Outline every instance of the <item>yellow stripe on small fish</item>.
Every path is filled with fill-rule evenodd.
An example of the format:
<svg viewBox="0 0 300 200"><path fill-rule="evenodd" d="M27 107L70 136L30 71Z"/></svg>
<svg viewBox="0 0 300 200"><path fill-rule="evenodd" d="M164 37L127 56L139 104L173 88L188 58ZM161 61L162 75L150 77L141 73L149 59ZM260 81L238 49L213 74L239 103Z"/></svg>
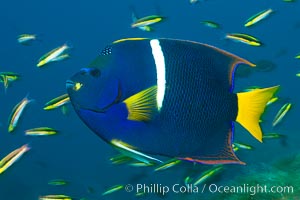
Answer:
<svg viewBox="0 0 300 200"><path fill-rule="evenodd" d="M40 58L38 62L37 67L40 67L49 63L50 62L57 61L55 60L59 58L58 57L64 54L66 50L67 51L70 47L66 44L65 44L61 46L56 48L45 54Z"/></svg>
<svg viewBox="0 0 300 200"><path fill-rule="evenodd" d="M153 162L158 162L162 163L163 162L155 158L140 152L134 149L135 148L126 143L119 140L113 139L111 142L111 143L118 151L127 156L145 163L149 164Z"/></svg>
<svg viewBox="0 0 300 200"><path fill-rule="evenodd" d="M235 41L247 44L253 46L261 46L262 44L258 39L253 36L247 34L237 33L229 33L231 34L226 34L225 38L230 39L234 41Z"/></svg>
<svg viewBox="0 0 300 200"><path fill-rule="evenodd" d="M34 34L22 34L18 36L17 39L18 43L23 44L27 44L32 41L35 40L36 40L36 35Z"/></svg>
<svg viewBox="0 0 300 200"><path fill-rule="evenodd" d="M29 103L33 101L34 100L29 100L26 95L26 97L22 99L22 101L17 104L13 109L9 118L9 123L8 132L13 132L15 129L18 123L19 119L25 108Z"/></svg>
<svg viewBox="0 0 300 200"><path fill-rule="evenodd" d="M249 27L255 24L264 19L272 13L273 11L272 9L269 9L262 11L250 17L246 22L244 26L247 27Z"/></svg>
<svg viewBox="0 0 300 200"><path fill-rule="evenodd" d="M55 195L49 195L41 196L40 195L39 200L72 200L72 198L70 196L59 194Z"/></svg>
<svg viewBox="0 0 300 200"><path fill-rule="evenodd" d="M292 104L290 103L286 103L286 105L285 103L277 113L272 123L273 128L274 127L279 123L281 122L284 117L291 108Z"/></svg>
<svg viewBox="0 0 300 200"><path fill-rule="evenodd" d="M154 169L154 171L158 171L165 170L176 165L180 164L182 161L175 158L173 159L171 159L161 164L161 165Z"/></svg>
<svg viewBox="0 0 300 200"><path fill-rule="evenodd" d="M1 174L5 171L18 160L25 154L23 153L25 153L30 150L30 146L29 148L28 144L26 144L21 147L13 151L3 158L0 162L0 174Z"/></svg>
<svg viewBox="0 0 300 200"><path fill-rule="evenodd" d="M223 166L224 165L219 165L215 167L213 167L213 168L206 171L202 173L200 177L195 181L193 185L196 186L200 184L205 182L208 179L212 177L220 172L224 169Z"/></svg>
<svg viewBox="0 0 300 200"><path fill-rule="evenodd" d="M277 102L279 98L278 97L274 97L268 101L266 105L268 106L276 102L276 100Z"/></svg>
<svg viewBox="0 0 300 200"><path fill-rule="evenodd" d="M131 25L132 28L144 26L148 26L162 21L164 18L164 17L157 15L152 15L148 16L138 19L134 22Z"/></svg>
<svg viewBox="0 0 300 200"><path fill-rule="evenodd" d="M122 164L127 163L133 160L134 159L123 154L119 154L115 156L110 158L110 160L112 163L113 164Z"/></svg>
<svg viewBox="0 0 300 200"><path fill-rule="evenodd" d="M136 41L141 40L145 40L148 38L123 38L125 39L120 39L113 42L113 44L120 43L126 41Z"/></svg>
<svg viewBox="0 0 300 200"><path fill-rule="evenodd" d="M57 108L66 104L70 102L70 98L69 98L68 94L64 94L60 96L53 99L46 103L44 108L42 109L47 110L51 110Z"/></svg>
<svg viewBox="0 0 300 200"><path fill-rule="evenodd" d="M52 128L46 127L39 127L37 128L29 129L25 131L26 136L27 135L34 136L41 136L54 135L58 133L58 131Z"/></svg>
<svg viewBox="0 0 300 200"><path fill-rule="evenodd" d="M103 191L102 196L104 196L115 192L120 190L124 188L124 185L117 185L113 186L104 192Z"/></svg>
<svg viewBox="0 0 300 200"><path fill-rule="evenodd" d="M0 82L4 82L3 83L5 90L6 91L9 86L10 82L12 82L18 80L20 77L20 75L13 72L0 72Z"/></svg>
<svg viewBox="0 0 300 200"><path fill-rule="evenodd" d="M129 163L128 165L134 167L147 167L155 165L155 163L151 162L153 163L149 162L151 163L137 162L131 162L133 163Z"/></svg>

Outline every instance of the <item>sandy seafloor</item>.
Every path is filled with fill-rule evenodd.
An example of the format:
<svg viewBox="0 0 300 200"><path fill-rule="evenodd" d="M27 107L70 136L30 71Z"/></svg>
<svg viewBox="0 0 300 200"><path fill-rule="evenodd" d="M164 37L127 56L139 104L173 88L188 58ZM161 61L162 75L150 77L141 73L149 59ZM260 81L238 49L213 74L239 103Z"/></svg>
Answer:
<svg viewBox="0 0 300 200"><path fill-rule="evenodd" d="M238 92L249 86L257 85L263 87L282 85L278 95L282 99L268 108L263 117L262 127L265 133L273 132L286 135L286 140L270 140L261 144L251 137L240 125L236 125L234 139L251 145L255 148L251 151L243 150L237 152L237 156L248 165L227 165L221 175L215 177L208 182L220 185L228 185L247 184L247 177L254 177L261 173L273 174L272 165L282 159L291 158L299 153L300 130L298 101L300 103L299 86L300 80L295 74L299 71L300 61L294 58L300 51L299 39L300 31L300 2L287 3L280 0L269 1L237 0L209 0L191 5L187 0L141 1L83 1L51 0L39 1L35 0L21 1L12 0L1 2L0 11L1 36L0 59L0 71L10 71L19 73L22 77L8 88L6 93L1 85L0 100L0 157L2 158L13 150L27 143L31 146L31 150L9 169L0 175L0 200L35 200L41 195L52 194L65 194L79 199L85 197L90 200L109 199L214 199L219 198L217 193L212 194L208 191L191 194L178 194L171 192L165 195L157 194L147 194L141 197L136 197L133 192L120 191L106 196L100 195L109 187L118 184L162 184L170 187L174 184L184 185L183 180L187 175L198 175L211 166L194 165L190 163L185 163L168 170L160 172L153 172L153 168L136 168L125 165L112 165L108 159L118 153L88 129L78 117L70 105L68 115L63 115L60 110L43 111L44 104L51 99L66 92L65 81L95 58L107 44L117 39L128 37L173 38L192 40L213 45L231 52L254 62L261 60L271 61L277 66L274 70L267 72L252 71L251 75L244 77L236 77L234 91ZM154 26L155 31L150 33L130 28L132 6L140 17L153 14L165 15L167 20ZM50 64L41 68L36 67L37 61L44 53L66 42L72 46L70 59ZM35 101L27 107L15 132L11 133L7 132L8 118L13 107L26 95ZM224 34L234 32L248 33L257 37L265 44L260 47L255 47L240 43L224 40ZM24 135L24 130L39 126L48 126L60 130L59 135L51 137L30 137ZM275 12L252 28L245 28L244 23L247 18L260 11L271 7ZM292 102L292 108L279 125L272 129L271 123L277 111L286 102ZM36 33L39 39L28 46L17 44L16 37L23 33ZM201 24L202 20L211 20L220 24L223 28L219 30L209 28ZM62 178L68 181L67 186L51 186L47 184L50 179ZM294 186L294 195L289 194L289 199L298 199L300 182L291 182ZM281 183L287 183L286 179L296 176L296 170L287 168L281 170L290 174ZM261 184L268 184L273 180L267 174L257 181ZM253 194L246 199L263 199ZM285 199L285 195L278 195L275 199ZM227 199L237 198L228 193ZM240 177L245 182L234 182Z"/></svg>

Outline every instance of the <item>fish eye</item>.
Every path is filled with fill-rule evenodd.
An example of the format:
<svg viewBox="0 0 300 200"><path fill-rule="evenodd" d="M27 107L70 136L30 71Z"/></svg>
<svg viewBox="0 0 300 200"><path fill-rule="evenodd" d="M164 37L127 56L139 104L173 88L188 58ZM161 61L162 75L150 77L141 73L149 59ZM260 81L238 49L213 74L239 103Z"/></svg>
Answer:
<svg viewBox="0 0 300 200"><path fill-rule="evenodd" d="M94 77L99 77L101 74L100 70L95 68L91 69L90 70L90 75L92 75Z"/></svg>
<svg viewBox="0 0 300 200"><path fill-rule="evenodd" d="M99 77L101 73L99 69L93 68L84 68L80 70L80 74L83 75L90 75L94 77Z"/></svg>

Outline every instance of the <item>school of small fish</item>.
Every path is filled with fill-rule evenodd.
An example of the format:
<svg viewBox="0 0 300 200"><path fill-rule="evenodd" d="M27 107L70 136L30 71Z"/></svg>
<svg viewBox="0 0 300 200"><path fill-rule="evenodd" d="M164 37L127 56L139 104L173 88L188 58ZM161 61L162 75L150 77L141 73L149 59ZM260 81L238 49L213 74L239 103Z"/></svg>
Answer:
<svg viewBox="0 0 300 200"><path fill-rule="evenodd" d="M175 158L166 161L162 161L135 150L126 144L116 140L111 143L115 148L120 153L110 158L110 162L115 165L125 164L132 167L149 167L153 168L153 172L161 172L180 165L183 161ZM132 20L130 24L130 28L136 28L143 31L149 32L159 29L152 28L158 24L167 21L167 17L157 14L150 15L138 18L136 13L132 12ZM70 58L69 51L71 47L66 43L51 50L40 57L35 65L39 68L54 62L58 62ZM29 98L27 94L22 100L18 102L12 110L11 114L8 118L8 133L13 134L18 127L21 118L34 100ZM219 175L222 171L226 169L224 165L216 165L196 176L187 176L181 181L186 185L190 184L197 185L205 183L207 180ZM28 143L12 151L0 160L0 174L2 174L13 165L31 149ZM282 105L275 116L271 124L273 128L284 122L283 120L289 112L293 106L293 103L280 101L281 97L274 97L268 102L267 106L277 103ZM256 47L260 47L265 44L258 38L247 33L226 33L224 38L226 39ZM271 20L272 16L276 14L271 7L255 13L246 20L243 26L250 29L267 20ZM52 99L45 103L44 110L48 111L60 108L65 115L67 111L67 106L70 102L69 94L62 94ZM0 72L0 80L3 84L5 93L7 93L7 89L17 83L21 77L18 73L12 72ZM48 136L55 135L60 132L56 129L45 126L24 130L26 136ZM32 45L37 41L39 36L35 34L24 33L17 36L17 42L22 45ZM76 198L63 194L46 194L39 196L38 200L71 200ZM235 152L241 150L254 150L254 147L245 143L235 141L232 146ZM267 140L287 138L286 135L273 132L263 134L263 141ZM125 185L119 184L109 188L102 193L102 197L119 191L124 190ZM199 23L213 29L222 29L222 25L216 22L209 20L204 20ZM68 184L69 182L63 179L49 180L48 184L54 186L63 186ZM259 89L259 86L252 86L244 89L244 91L249 91ZM204 3L203 1L197 0L189 0L189 4ZM300 53L295 55L295 59L300 59ZM74 85L75 89L80 89L81 85ZM295 2L292 0L282 0L285 2ZM263 118L260 123L267 123ZM136 196L143 196L143 194L137 193ZM295 75L300 77L300 72ZM88 198L81 198L82 200Z"/></svg>

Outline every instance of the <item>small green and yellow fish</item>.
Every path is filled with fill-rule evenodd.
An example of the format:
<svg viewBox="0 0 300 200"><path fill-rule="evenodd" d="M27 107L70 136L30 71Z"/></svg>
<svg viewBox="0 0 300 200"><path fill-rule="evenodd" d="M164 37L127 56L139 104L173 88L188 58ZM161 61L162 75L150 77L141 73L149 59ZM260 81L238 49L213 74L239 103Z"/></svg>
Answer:
<svg viewBox="0 0 300 200"><path fill-rule="evenodd" d="M212 21L201 21L200 23L208 27L218 29L222 27L217 23Z"/></svg>
<svg viewBox="0 0 300 200"><path fill-rule="evenodd" d="M3 83L5 90L6 91L9 86L10 83L19 79L20 77L20 75L16 73L12 72L0 72L0 82L4 82Z"/></svg>
<svg viewBox="0 0 300 200"><path fill-rule="evenodd" d="M143 31L149 32L154 30L151 26L147 25L143 26L140 26L136 27ZM138 19L135 14L136 13L132 12L132 23L135 23Z"/></svg>
<svg viewBox="0 0 300 200"><path fill-rule="evenodd" d="M120 190L124 188L124 185L116 185L109 188L109 189L102 193L102 196L104 196L115 192Z"/></svg>
<svg viewBox="0 0 300 200"><path fill-rule="evenodd" d="M65 60L71 57L70 56L68 53L64 53L66 54L63 54L51 60L53 61L50 62L55 62Z"/></svg>
<svg viewBox="0 0 300 200"><path fill-rule="evenodd" d="M232 144L233 148L236 147L239 149L243 149L252 150L253 148L251 145L245 144L239 142L235 142Z"/></svg>
<svg viewBox="0 0 300 200"><path fill-rule="evenodd" d="M44 108L42 109L46 110L50 110L55 109L64 105L70 102L70 98L69 98L68 94L64 94L51 100L46 103Z"/></svg>
<svg viewBox="0 0 300 200"><path fill-rule="evenodd" d="M131 24L131 27L134 28L139 27L143 27L147 26L160 22L164 20L164 17L159 15L151 15L149 16L148 16L138 19Z"/></svg>
<svg viewBox="0 0 300 200"><path fill-rule="evenodd" d="M276 100L277 102L279 98L278 97L274 97L272 98L267 102L267 106L268 106L276 102Z"/></svg>
<svg viewBox="0 0 300 200"><path fill-rule="evenodd" d="M137 162L132 162L128 164L129 166L136 167L147 167L155 165L156 164L152 162L148 163L141 162L139 161L135 161Z"/></svg>
<svg viewBox="0 0 300 200"><path fill-rule="evenodd" d="M300 53L295 56L296 59L300 59Z"/></svg>
<svg viewBox="0 0 300 200"><path fill-rule="evenodd" d="M23 112L25 108L30 102L34 101L33 99L29 100L26 95L26 97L21 100L13 109L9 118L9 121L8 132L13 132L15 129L18 123L19 119Z"/></svg>
<svg viewBox="0 0 300 200"><path fill-rule="evenodd" d="M68 182L62 179L52 179L54 180L50 180L48 183L49 185L58 186L67 185L68 183Z"/></svg>
<svg viewBox="0 0 300 200"><path fill-rule="evenodd" d="M184 179L184 183L186 186L190 185L193 179L189 176L188 176Z"/></svg>
<svg viewBox="0 0 300 200"><path fill-rule="evenodd" d="M25 135L36 136L43 136L54 135L58 133L58 131L52 128L46 127L39 127L37 128L29 129L25 131Z"/></svg>
<svg viewBox="0 0 300 200"><path fill-rule="evenodd" d="M154 171L158 171L165 170L176 165L180 164L182 161L175 158L171 159L161 164L161 165L154 169Z"/></svg>
<svg viewBox="0 0 300 200"><path fill-rule="evenodd" d="M119 154L115 156L110 158L110 162L111 160L112 164L118 164L116 165L121 164L127 163L133 160L134 159L123 154Z"/></svg>
<svg viewBox="0 0 300 200"><path fill-rule="evenodd" d="M284 117L291 108L292 104L291 103L287 103L283 105L277 113L272 123L273 128L274 127L279 123L281 122Z"/></svg>
<svg viewBox="0 0 300 200"><path fill-rule="evenodd" d="M39 200L71 200L73 199L69 196L60 194L55 194L57 195L51 195L39 196Z"/></svg>
<svg viewBox="0 0 300 200"><path fill-rule="evenodd" d="M226 34L225 38L230 39L234 41L239 42L253 46L261 46L262 44L262 42L258 39L253 36L249 35L250 34L236 33L229 33L227 34Z"/></svg>
<svg viewBox="0 0 300 200"><path fill-rule="evenodd" d="M199 178L197 178L197 179L194 183L193 185L196 186L203 183L208 179L214 176L219 173L224 169L223 165L216 165L218 166L214 167L213 168L203 172Z"/></svg>
<svg viewBox="0 0 300 200"><path fill-rule="evenodd" d="M38 61L37 67L40 67L49 63L52 62L56 61L61 60L61 56L65 57L69 57L65 53L70 47L66 44L65 44L61 46L56 48L45 54L41 57Z"/></svg>
<svg viewBox="0 0 300 200"><path fill-rule="evenodd" d="M29 45L32 41L36 40L37 38L35 34L22 34L18 36L17 39L18 43L25 45Z"/></svg>
<svg viewBox="0 0 300 200"><path fill-rule="evenodd" d="M111 143L118 151L127 156L135 159L145 163L147 164L151 164L153 162L158 162L162 163L163 162L155 158L140 152L136 150L134 150L134 148L128 144L118 140L112 140Z"/></svg>
<svg viewBox="0 0 300 200"><path fill-rule="evenodd" d="M263 134L262 138L263 140L266 139L277 139L285 137L286 136L281 134L275 133L265 133L267 134Z"/></svg>
<svg viewBox="0 0 300 200"><path fill-rule="evenodd" d="M0 162L0 174L1 174L5 171L18 160L25 154L23 153L25 153L30 150L30 146L29 148L28 144L26 144L21 147L13 151L3 158Z"/></svg>
<svg viewBox="0 0 300 200"><path fill-rule="evenodd" d="M270 8L271 9L267 9L260 12L254 15L247 19L244 26L247 27L253 26L255 24L264 19L268 16L274 11Z"/></svg>
<svg viewBox="0 0 300 200"><path fill-rule="evenodd" d="M296 2L296 0L283 0L283 2L287 2L291 3L292 2Z"/></svg>

